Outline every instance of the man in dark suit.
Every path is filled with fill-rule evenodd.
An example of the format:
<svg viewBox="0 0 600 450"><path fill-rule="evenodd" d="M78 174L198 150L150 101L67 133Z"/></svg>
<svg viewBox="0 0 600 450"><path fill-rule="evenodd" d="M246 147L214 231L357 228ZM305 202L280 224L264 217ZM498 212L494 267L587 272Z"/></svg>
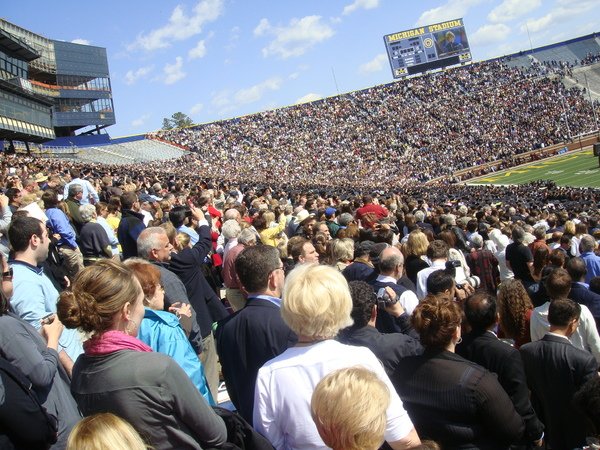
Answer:
<svg viewBox="0 0 600 450"><path fill-rule="evenodd" d="M399 302L406 312L410 315L419 302L417 297L414 292L399 284L398 281L403 277L404 258L400 250L396 247L388 246L380 253L378 262L379 274L376 279L371 282L373 288L376 293L382 288L389 287L395 292ZM396 325L395 320L385 309L380 309L377 321L377 329L383 333L402 332Z"/></svg>
<svg viewBox="0 0 600 450"><path fill-rule="evenodd" d="M225 381L230 399L244 418L251 423L253 414L254 388L258 371L263 364L296 343L297 337L284 323L280 313L281 295L284 283L284 269L277 249L271 246L264 245L249 247L243 250L235 261L235 268L244 291L247 292L247 302L244 308L219 322L216 333L217 349Z"/></svg>
<svg viewBox="0 0 600 450"><path fill-rule="evenodd" d="M580 304L587 306L596 321L596 325L600 333L600 295L589 290L588 286L584 281L587 274L587 268L584 260L579 257L574 257L567 262L566 267L567 270L572 279L571 289L568 297Z"/></svg>
<svg viewBox="0 0 600 450"><path fill-rule="evenodd" d="M423 349L418 339L418 335L410 325L410 319L398 301L385 309L398 321L404 321L406 328L406 334L400 333L382 333L378 331L375 325L378 313L377 298L371 286L363 281L351 281L349 285L353 303L353 307L351 315L354 322L352 326L345 329L339 333L338 340L348 345L363 346L368 348L378 357L390 377L396 370L404 357L422 354ZM390 288L388 295L394 293Z"/></svg>
<svg viewBox="0 0 600 450"><path fill-rule="evenodd" d="M497 374L500 383L509 396L516 410L525 422L525 432L523 436L522 445L541 445L544 427L538 418L530 402L528 388L522 361L518 350L506 343L499 340L494 331L499 319L495 297L484 292L478 292L467 298L464 305L464 309L467 321L471 328L471 332L464 337L461 344L456 347L456 353L476 363Z"/></svg>
<svg viewBox="0 0 600 450"><path fill-rule="evenodd" d="M574 393L589 379L597 375L598 366L592 355L573 346L568 338L576 331L581 311L581 305L568 299L555 299L549 304L548 319L550 326L549 332L540 340L522 346L520 350L528 383L532 393L532 401L546 426L546 441L552 449L568 449L582 447L586 442L585 418L572 404Z"/></svg>

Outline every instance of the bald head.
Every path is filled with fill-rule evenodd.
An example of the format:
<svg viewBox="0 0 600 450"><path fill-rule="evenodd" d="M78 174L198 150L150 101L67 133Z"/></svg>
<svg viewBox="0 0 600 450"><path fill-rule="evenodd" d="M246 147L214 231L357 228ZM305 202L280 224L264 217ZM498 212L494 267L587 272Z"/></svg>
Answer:
<svg viewBox="0 0 600 450"><path fill-rule="evenodd" d="M404 258L401 252L398 248L394 247L386 247L381 253L379 259L379 266L381 275L393 276L398 279L402 274L403 267L404 263Z"/></svg>

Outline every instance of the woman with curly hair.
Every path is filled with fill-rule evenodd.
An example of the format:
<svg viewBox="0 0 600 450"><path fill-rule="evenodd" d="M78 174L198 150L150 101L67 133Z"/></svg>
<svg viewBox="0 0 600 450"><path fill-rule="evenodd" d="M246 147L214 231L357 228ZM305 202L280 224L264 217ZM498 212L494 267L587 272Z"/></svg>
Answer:
<svg viewBox="0 0 600 450"><path fill-rule="evenodd" d="M508 279L501 283L497 296L500 316L499 325L502 337L510 338L515 341L514 345L517 349L522 345L531 341L530 330L530 320L533 309L533 305L529 296L522 283L518 280L512 279Z"/></svg>

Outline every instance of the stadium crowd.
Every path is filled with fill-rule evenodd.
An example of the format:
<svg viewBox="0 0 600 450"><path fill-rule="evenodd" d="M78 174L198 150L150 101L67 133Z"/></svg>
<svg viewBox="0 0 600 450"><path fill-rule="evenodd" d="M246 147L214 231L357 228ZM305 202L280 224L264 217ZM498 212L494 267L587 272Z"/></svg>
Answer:
<svg viewBox="0 0 600 450"><path fill-rule="evenodd" d="M316 185L363 188L375 186L390 188L450 175L455 171L490 162L498 162L498 169L511 163L515 155L567 140L571 137L595 129L591 107L578 88L567 90L560 80L562 67L537 66L525 71L508 67L500 61L490 61L401 81L313 102L189 128L157 132L156 137L190 149L196 155L195 164L200 175L215 180L227 179L239 183L255 182L267 184L277 179L292 186L303 187Z"/></svg>
<svg viewBox="0 0 600 450"><path fill-rule="evenodd" d="M516 187L450 185L442 190L414 183L389 189L372 181L333 188L320 177L318 158L302 170L316 168L313 180L273 176L269 181L239 182L233 165L225 177L216 159L211 183L198 174L203 160L195 156L155 166L83 166L68 160L43 160L21 155L3 156L0 165L2 296L0 316L0 373L4 384L17 378L37 396L28 394L0 406L3 437L19 448L81 448L93 439L130 442L130 448L223 448L227 442L243 445L230 431L233 425L246 431L246 448L378 448L384 440L393 448L505 448L546 443L553 448L579 448L598 433L600 338L599 190L560 187L547 180ZM221 379L239 415L215 408ZM423 103L437 101L424 83L413 88ZM353 100L346 99L331 106L342 115ZM464 70L462 83L477 83L477 76ZM19 408L28 408L28 420L17 421ZM227 133L242 133L234 123ZM336 176L348 175L341 165ZM341 386L352 397L340 396Z"/></svg>

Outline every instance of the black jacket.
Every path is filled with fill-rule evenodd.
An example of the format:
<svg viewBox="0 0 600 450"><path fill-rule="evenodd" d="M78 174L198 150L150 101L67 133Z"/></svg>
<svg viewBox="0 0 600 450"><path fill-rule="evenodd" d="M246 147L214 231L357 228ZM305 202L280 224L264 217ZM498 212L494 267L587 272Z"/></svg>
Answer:
<svg viewBox="0 0 600 450"><path fill-rule="evenodd" d="M226 309L204 276L202 270L205 259L212 247L210 229L206 224L195 229L199 236L198 242L191 248L186 248L174 255L173 253L169 269L178 276L185 286L190 303L195 310L202 337L206 338L212 331L212 324L228 316Z"/></svg>
<svg viewBox="0 0 600 450"><path fill-rule="evenodd" d="M463 337L462 343L457 346L456 352L463 357L484 367L498 376L498 380L510 398L516 410L521 416L525 422L524 444L530 443L541 438L544 428L530 402L528 385L519 351L508 344L501 341L492 332L477 333L473 332Z"/></svg>

